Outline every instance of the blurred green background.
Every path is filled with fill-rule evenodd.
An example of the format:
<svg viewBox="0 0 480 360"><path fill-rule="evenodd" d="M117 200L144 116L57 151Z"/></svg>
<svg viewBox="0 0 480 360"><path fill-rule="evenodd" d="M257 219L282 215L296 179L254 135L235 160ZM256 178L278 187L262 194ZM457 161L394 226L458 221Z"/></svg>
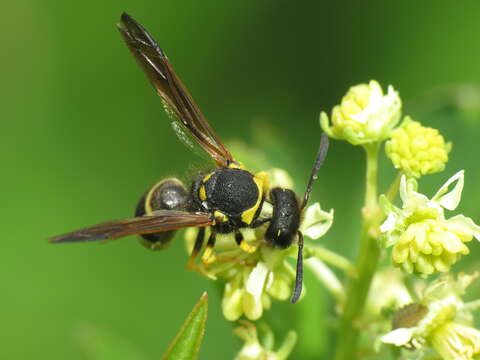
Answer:
<svg viewBox="0 0 480 360"><path fill-rule="evenodd" d="M404 102L404 112L441 131L454 145L446 172L429 177L420 185L429 195L458 169L467 169L464 197L460 210L480 222L480 169L478 165L478 141L480 134L480 99L476 86L480 84L479 1L319 1L144 1L94 1L23 0L8 3L2 14L1 96L0 146L2 202L2 240L0 248L0 359L85 359L80 344L86 327L103 331L139 350L144 359L158 359L203 290L210 293L210 313L201 359L231 359L240 346L220 312L220 294L215 284L185 269L186 257L182 241L176 241L167 252L147 252L132 237L104 245L84 244L56 247L45 242L47 237L106 220L130 216L140 195L160 178L172 175L188 178L192 164L205 164L178 141L168 123L160 102L132 58L114 26L123 10L129 12L152 32L216 130L225 141L242 140L262 148L253 135L258 123L284 146L282 155L267 148L280 166L292 172L299 189L303 189L319 140L318 111L331 109L351 85L374 78L399 90ZM326 208L335 208L336 221L330 233L321 241L351 258L355 257L363 181L363 153L344 143L334 142L313 195ZM281 338L289 327L295 327L301 336L294 359L328 358L334 341L333 304L323 288L307 277L308 295L300 305L276 304L268 317ZM455 270L478 268L479 244L471 244L472 253ZM384 188L394 175L384 160L381 184Z"/></svg>

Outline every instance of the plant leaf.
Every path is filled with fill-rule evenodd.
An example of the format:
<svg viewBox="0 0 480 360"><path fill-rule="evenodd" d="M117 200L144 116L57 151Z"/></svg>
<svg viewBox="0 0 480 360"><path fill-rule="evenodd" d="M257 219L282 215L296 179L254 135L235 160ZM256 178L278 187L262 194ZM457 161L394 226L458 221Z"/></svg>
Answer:
<svg viewBox="0 0 480 360"><path fill-rule="evenodd" d="M160 360L193 360L197 359L201 344L203 339L208 310L208 297L207 293L204 293L191 312L188 316L180 330Z"/></svg>

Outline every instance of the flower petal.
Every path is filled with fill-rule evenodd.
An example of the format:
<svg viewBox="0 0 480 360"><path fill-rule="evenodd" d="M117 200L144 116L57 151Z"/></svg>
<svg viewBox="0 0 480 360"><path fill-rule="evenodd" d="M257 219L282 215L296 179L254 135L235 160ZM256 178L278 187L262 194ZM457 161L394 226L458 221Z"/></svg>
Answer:
<svg viewBox="0 0 480 360"><path fill-rule="evenodd" d="M395 228L396 221L396 217L394 213L389 213L386 220L384 222L380 227L380 230L382 233L394 230Z"/></svg>
<svg viewBox="0 0 480 360"><path fill-rule="evenodd" d="M402 346L406 345L411 341L415 328L413 327L411 328L399 328L392 331L388 333L381 337L381 341L385 343L397 345L395 346Z"/></svg>
<svg viewBox="0 0 480 360"><path fill-rule="evenodd" d="M302 233L312 239L317 239L321 237L328 231L332 224L334 215L334 210L332 209L328 212L322 210L320 205L318 202L306 208L304 215L304 218L300 227Z"/></svg>
<svg viewBox="0 0 480 360"><path fill-rule="evenodd" d="M408 198L407 184L406 177L407 176L403 175L401 177L399 188L400 197L403 203L407 202Z"/></svg>
<svg viewBox="0 0 480 360"><path fill-rule="evenodd" d="M464 229L464 232L469 233L471 233L476 239L480 241L480 226L474 223L472 219L463 215L457 215L447 220L448 223L452 223L457 225Z"/></svg>
<svg viewBox="0 0 480 360"><path fill-rule="evenodd" d="M250 273L246 284L246 288L247 292L253 296L256 301L260 301L261 296L264 288L268 273L268 268L265 263L260 261Z"/></svg>
<svg viewBox="0 0 480 360"><path fill-rule="evenodd" d="M454 210L458 205L460 201L463 188L464 184L464 170L461 170L452 176L438 191L434 196L432 200L437 202L443 207L449 210ZM457 182L452 190L448 192L450 186L452 183Z"/></svg>

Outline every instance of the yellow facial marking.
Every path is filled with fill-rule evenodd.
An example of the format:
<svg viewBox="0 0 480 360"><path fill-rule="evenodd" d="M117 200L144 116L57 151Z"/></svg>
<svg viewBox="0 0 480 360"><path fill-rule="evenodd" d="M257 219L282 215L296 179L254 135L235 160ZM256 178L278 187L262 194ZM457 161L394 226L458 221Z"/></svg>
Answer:
<svg viewBox="0 0 480 360"><path fill-rule="evenodd" d="M255 215L268 186L268 176L266 172L259 172L252 178L256 184L258 188L258 197L256 202L253 206L242 213L241 217L242 221L246 224L250 224L252 222Z"/></svg>
<svg viewBox="0 0 480 360"><path fill-rule="evenodd" d="M217 221L222 222L226 222L228 221L228 217L223 213L220 211L216 210L214 213L214 216Z"/></svg>

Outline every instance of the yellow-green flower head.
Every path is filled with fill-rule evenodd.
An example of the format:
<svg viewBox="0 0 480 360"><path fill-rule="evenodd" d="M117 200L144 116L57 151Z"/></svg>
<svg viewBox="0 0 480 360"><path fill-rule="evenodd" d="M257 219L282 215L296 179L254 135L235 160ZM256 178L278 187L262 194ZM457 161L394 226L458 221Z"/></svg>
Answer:
<svg viewBox="0 0 480 360"><path fill-rule="evenodd" d="M354 145L363 144L382 141L389 137L392 129L398 124L401 116L401 101L398 94L391 85L388 87L387 94L384 94L382 89L377 81L372 80L367 84L361 84L351 87L347 93L342 99L341 103L333 108L331 116L331 126L326 112L322 112L320 116L320 122L323 129L331 138L346 140Z"/></svg>
<svg viewBox="0 0 480 360"><path fill-rule="evenodd" d="M271 248L263 239L269 223L254 229L245 228L240 230L246 242L254 251L246 252L237 245L233 234L218 234L215 249L215 262L206 264L202 263L195 265L195 270L201 274L213 280L220 279L226 281L223 295L222 308L225 318L230 321L235 321L244 316L250 320L258 320L262 316L264 311L270 308L272 300L287 301L291 296L295 280L295 270L287 258L296 258L297 252L296 245L284 250ZM314 203L304 210L300 229L303 234L311 239L318 239L326 233L333 223L333 210L326 212L322 210L319 203ZM291 179L285 171L278 169L274 169L268 173L271 186L291 187ZM198 228L191 228L186 231L185 236L187 251L190 253L194 245ZM265 203L259 218L270 218L272 214L272 207ZM210 232L208 228L204 237L208 238Z"/></svg>
<svg viewBox="0 0 480 360"><path fill-rule="evenodd" d="M267 334L265 334L266 341L259 341L256 327L252 324L246 321L241 321L242 325L234 329L234 333L244 341L244 344L242 348L235 358L235 360L286 360L295 346L298 337L294 331L290 331L277 351L273 351L273 334L270 329L266 329Z"/></svg>
<svg viewBox="0 0 480 360"><path fill-rule="evenodd" d="M428 346L432 348L445 360L470 360L480 353L480 331L474 328L472 310L479 306L478 302L464 303L462 299L467 287L478 277L478 273L471 275L460 274L457 279L450 275L445 275L434 282L425 289L419 303L410 304L400 309L394 317L393 330L381 338L383 342L421 351L425 351Z"/></svg>
<svg viewBox="0 0 480 360"><path fill-rule="evenodd" d="M403 202L401 209L394 206L383 195L380 200L380 204L387 217L386 221L379 227L382 233L381 244L385 247L393 246L392 257L393 263L408 273L414 273L422 277L439 272L446 272L461 256L470 253L466 243L475 238L480 241L480 227L473 222L473 220L463 215L457 215L449 219L445 218L444 210L454 210L460 201L462 191L464 183L464 174L463 169L450 178L430 200L423 194L417 192L417 183L415 179L402 176L400 186L400 196ZM454 185L453 189L449 190L450 185Z"/></svg>
<svg viewBox="0 0 480 360"><path fill-rule="evenodd" d="M269 309L271 305L271 298L282 301L288 300L291 294L295 277L295 272L291 265L284 260L285 255L276 250L263 247L261 258L272 258L265 261L258 261L254 267L248 266L244 266L232 268L230 272L231 278L226 284L222 304L223 313L226 319L232 321L238 320L242 315L251 320L258 320L263 314L264 309Z"/></svg>
<svg viewBox="0 0 480 360"><path fill-rule="evenodd" d="M387 156L392 160L394 167L400 169L408 176L412 176L418 178L423 175L439 172L443 170L448 159L448 154L451 149L451 143L446 143L443 137L437 129L422 126L419 122L413 121L408 115L403 122L402 126L392 131L391 139L386 142L385 148Z"/></svg>

